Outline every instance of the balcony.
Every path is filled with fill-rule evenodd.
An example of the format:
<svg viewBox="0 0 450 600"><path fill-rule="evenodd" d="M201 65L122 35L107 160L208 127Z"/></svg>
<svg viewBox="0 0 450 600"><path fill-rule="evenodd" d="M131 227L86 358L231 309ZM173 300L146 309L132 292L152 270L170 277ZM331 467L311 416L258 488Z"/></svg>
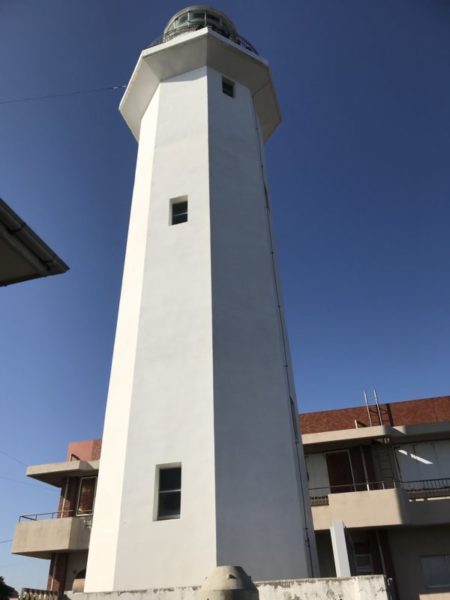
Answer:
<svg viewBox="0 0 450 600"><path fill-rule="evenodd" d="M83 551L88 549L92 520L92 513L74 515L72 510L63 512L59 512L28 515L22 515L17 523L12 546L12 553L41 558L50 558L53 552Z"/></svg>
<svg viewBox="0 0 450 600"><path fill-rule="evenodd" d="M26 476L57 487L62 487L67 478L74 477L87 477L97 475L99 467L99 460L88 461L82 460L71 460L69 461L31 466L27 468Z"/></svg>
<svg viewBox="0 0 450 600"><path fill-rule="evenodd" d="M381 490L394 488L399 486L393 479L389 481L382 481L372 482L356 483L341 485L335 485L317 488L309 488L311 506L319 506L330 505L329 496L335 494L368 491Z"/></svg>
<svg viewBox="0 0 450 600"><path fill-rule="evenodd" d="M410 481L406 482L393 480L352 484L322 488L310 488L310 496L315 530L329 529L333 520L338 519L344 521L345 525L350 528L367 527L377 527L401 525L427 525L448 523L448 516L450 509L450 479L431 479L433 480Z"/></svg>

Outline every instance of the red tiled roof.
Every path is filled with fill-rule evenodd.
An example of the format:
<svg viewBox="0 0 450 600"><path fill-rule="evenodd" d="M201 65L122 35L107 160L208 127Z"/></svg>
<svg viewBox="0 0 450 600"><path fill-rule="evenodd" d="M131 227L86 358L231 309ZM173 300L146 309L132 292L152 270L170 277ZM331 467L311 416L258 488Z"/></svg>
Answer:
<svg viewBox="0 0 450 600"><path fill-rule="evenodd" d="M355 428L355 420L364 426L384 424L389 424L394 426L420 424L436 422L450 421L450 396L439 397L390 403L380 403L381 424L376 404L369 405L370 419L366 406L363 406L299 414L299 420L302 433L314 433Z"/></svg>
<svg viewBox="0 0 450 600"><path fill-rule="evenodd" d="M387 424L395 426L420 424L450 421L450 396L439 397L388 403L379 403L382 424ZM370 419L366 406L361 406L298 414L301 432L305 434L347 429L353 429L357 420L361 426L380 425L380 418L376 405L369 405ZM68 447L67 460L75 457L82 460L96 460L100 458L102 439L70 443Z"/></svg>

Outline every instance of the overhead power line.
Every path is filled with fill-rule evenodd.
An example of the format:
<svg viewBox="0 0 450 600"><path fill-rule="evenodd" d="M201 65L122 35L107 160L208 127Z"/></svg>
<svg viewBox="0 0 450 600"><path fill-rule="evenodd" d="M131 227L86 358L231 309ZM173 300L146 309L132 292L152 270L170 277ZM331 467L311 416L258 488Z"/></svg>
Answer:
<svg viewBox="0 0 450 600"><path fill-rule="evenodd" d="M95 88L83 90L77 90L66 92L36 96L2 99L0 97L0 105L17 103L21 103L42 100L72 96L79 95L96 93L100 92L121 90L127 88L126 84L120 84L122 85L117 85L99 88Z"/></svg>
<svg viewBox="0 0 450 600"><path fill-rule="evenodd" d="M53 492L55 490L46 487L42 487L38 485L35 485L26 481L22 481L17 479L5 476L0 475L0 479L2 480L9 481L14 483L28 486L37 489Z"/></svg>
<svg viewBox="0 0 450 600"><path fill-rule="evenodd" d="M0 544L3 544L8 543L12 541L12 539L7 539L9 540L4 540L0 541Z"/></svg>
<svg viewBox="0 0 450 600"><path fill-rule="evenodd" d="M2 450L0 450L0 454L1 454L10 459L26 467L27 466L26 463Z"/></svg>

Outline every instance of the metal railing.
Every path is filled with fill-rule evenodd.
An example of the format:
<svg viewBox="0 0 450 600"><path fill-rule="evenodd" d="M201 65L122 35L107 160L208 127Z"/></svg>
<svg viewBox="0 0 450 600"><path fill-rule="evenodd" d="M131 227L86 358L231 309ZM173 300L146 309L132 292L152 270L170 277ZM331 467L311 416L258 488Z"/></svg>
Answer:
<svg viewBox="0 0 450 600"><path fill-rule="evenodd" d="M324 487L309 488L311 506L329 505L329 494L369 491L398 488L405 490L409 500L416 500L429 498L450 497L450 478L441 478L439 479L405 481L390 479L382 481L370 482L364 482L341 485L332 485Z"/></svg>
<svg viewBox="0 0 450 600"><path fill-rule="evenodd" d="M207 27L213 30L247 50L257 55L258 53L254 46L245 38L239 34L236 33L231 35L227 32L223 30L219 30L211 25L202 25L194 24L190 26L183 27L182 31L178 30L165 34L159 36L149 44L148 48L150 48L159 45L172 39L183 33L194 31Z"/></svg>
<svg viewBox="0 0 450 600"><path fill-rule="evenodd" d="M49 520L56 519L71 517L92 517L93 512L92 510L83 512L78 511L71 509L73 510L54 511L56 512L41 513L22 515L19 516L19 522L30 520L29 521Z"/></svg>
<svg viewBox="0 0 450 600"><path fill-rule="evenodd" d="M409 499L412 500L425 499L429 498L450 497L450 478L440 478L438 479L409 481L405 482L401 482L401 486L407 493Z"/></svg>
<svg viewBox="0 0 450 600"><path fill-rule="evenodd" d="M328 497L331 494L368 491L393 488L398 486L398 482L393 479L373 482L363 482L340 485L331 485L326 487L310 488L310 499L313 506L329 504Z"/></svg>

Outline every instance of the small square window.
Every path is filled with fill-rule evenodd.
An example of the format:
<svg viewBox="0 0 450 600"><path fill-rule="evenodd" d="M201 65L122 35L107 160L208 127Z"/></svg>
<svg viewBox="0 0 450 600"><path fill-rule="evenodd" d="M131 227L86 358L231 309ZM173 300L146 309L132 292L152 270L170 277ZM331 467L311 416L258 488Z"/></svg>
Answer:
<svg viewBox="0 0 450 600"><path fill-rule="evenodd" d="M188 204L187 200L178 200L176 201L172 201L171 206L171 224L174 225L183 223L188 221Z"/></svg>
<svg viewBox="0 0 450 600"><path fill-rule="evenodd" d="M222 80L222 89L223 93L231 97L234 97L235 93L235 86L234 82L223 77Z"/></svg>
<svg viewBox="0 0 450 600"><path fill-rule="evenodd" d="M181 498L181 466L176 467L160 467L158 479L158 504L157 519L162 520L180 518Z"/></svg>

